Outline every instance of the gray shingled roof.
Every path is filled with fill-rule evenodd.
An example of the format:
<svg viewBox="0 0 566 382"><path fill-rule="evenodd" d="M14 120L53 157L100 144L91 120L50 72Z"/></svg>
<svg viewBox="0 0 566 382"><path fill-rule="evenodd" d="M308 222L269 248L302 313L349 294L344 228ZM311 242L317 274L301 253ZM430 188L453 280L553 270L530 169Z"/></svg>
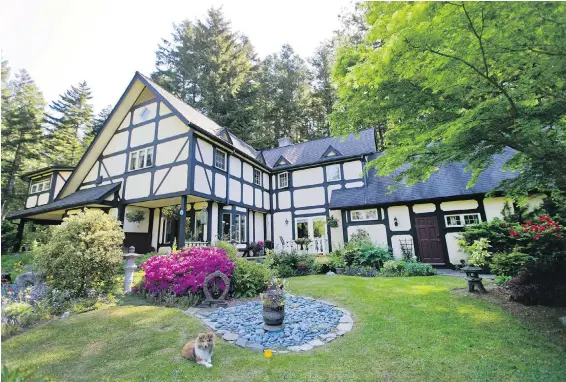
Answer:
<svg viewBox="0 0 566 382"><path fill-rule="evenodd" d="M368 187L333 190L329 208L359 207L357 206L386 204L404 202L478 194L484 194L490 191L497 189L501 181L515 177L514 173L507 171L501 171L503 165L513 154L513 150L507 150L502 155L495 155L493 164L481 174L473 187L465 188L471 177L471 172L465 170L466 164L462 163L455 163L443 167L425 181L409 187L403 184L399 185L391 176L382 176L376 177L373 169L368 175ZM398 185L394 191L388 194L389 185ZM370 159L376 158L379 154L374 154Z"/></svg>
<svg viewBox="0 0 566 382"><path fill-rule="evenodd" d="M327 159L321 157L331 145L342 154L341 157L348 157L357 156L374 153L376 149L373 129L368 129L360 132L358 138L351 134L346 137L331 137L305 142L283 147L265 150L262 153L268 166L275 169L283 169L296 166L307 165L315 163L324 162L324 160L332 160L341 156L328 157ZM289 161L291 165L276 166L277 160L282 156Z"/></svg>
<svg viewBox="0 0 566 382"><path fill-rule="evenodd" d="M118 182L77 191L77 192L71 194L66 197L44 205L18 211L8 216L8 219L14 219L65 209L92 204L99 204L114 192L120 188L122 182Z"/></svg>

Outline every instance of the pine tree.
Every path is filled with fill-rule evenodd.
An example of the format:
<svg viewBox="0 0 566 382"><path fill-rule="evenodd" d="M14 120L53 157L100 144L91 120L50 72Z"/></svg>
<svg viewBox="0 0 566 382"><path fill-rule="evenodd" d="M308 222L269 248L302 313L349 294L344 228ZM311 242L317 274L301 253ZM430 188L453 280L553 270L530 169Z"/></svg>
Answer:
<svg viewBox="0 0 566 382"><path fill-rule="evenodd" d="M229 21L224 18L220 9L208 9L206 20L193 22L186 20L175 26L172 41L164 40L158 49L156 61L157 71L152 74L152 78L179 97L237 135L246 137L254 123L256 86L252 80L257 66L257 59L252 45L246 37L232 30Z"/></svg>
<svg viewBox="0 0 566 382"><path fill-rule="evenodd" d="M1 192L2 198L2 220L11 211L21 208L27 191L27 184L20 179L20 175L24 172L41 166L42 155L44 151L40 151L39 144L44 136L41 124L44 105L43 96L34 82L25 70L20 70L12 81L8 81L9 71L7 62L3 60L2 65L2 184Z"/></svg>
<svg viewBox="0 0 566 382"><path fill-rule="evenodd" d="M261 85L261 104L263 109L262 116L264 128L268 145L275 145L277 139L286 136L292 137L295 142L305 141L315 136L309 111L310 107L311 91L309 83L310 73L304 60L296 54L290 45L284 44L279 54L271 54L262 62Z"/></svg>
<svg viewBox="0 0 566 382"><path fill-rule="evenodd" d="M46 115L46 120L49 125L50 134L49 134L48 145L51 151L50 162L53 164L75 165L81 157L84 151L82 141L85 135L92 130L93 120L93 105L89 102L92 98L90 89L84 80L76 86L73 86L62 95L58 101L54 101L49 107L56 113Z"/></svg>
<svg viewBox="0 0 566 382"><path fill-rule="evenodd" d="M88 131L86 131L82 141L83 146L85 150L89 147L93 140L103 127L111 113L113 109L112 105L107 105L94 117L93 122Z"/></svg>
<svg viewBox="0 0 566 382"><path fill-rule="evenodd" d="M311 103L311 110L315 136L330 136L330 125L328 117L332 111L333 105L336 99L336 93L331 81L332 68L334 64L334 50L333 41L325 41L319 45L314 54L308 61L313 69L312 86L313 91Z"/></svg>

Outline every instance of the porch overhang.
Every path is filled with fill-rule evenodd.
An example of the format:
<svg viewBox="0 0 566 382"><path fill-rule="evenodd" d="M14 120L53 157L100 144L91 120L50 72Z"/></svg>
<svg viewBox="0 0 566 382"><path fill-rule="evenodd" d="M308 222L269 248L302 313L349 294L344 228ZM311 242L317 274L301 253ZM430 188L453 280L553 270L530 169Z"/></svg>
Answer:
<svg viewBox="0 0 566 382"><path fill-rule="evenodd" d="M117 192L120 188L121 182L101 186L80 190L71 194L66 197L44 205L18 211L8 216L7 219L11 220L24 218L28 219L54 221L55 220L62 220L62 217L66 210L76 208L87 207L100 208L117 206L118 198Z"/></svg>

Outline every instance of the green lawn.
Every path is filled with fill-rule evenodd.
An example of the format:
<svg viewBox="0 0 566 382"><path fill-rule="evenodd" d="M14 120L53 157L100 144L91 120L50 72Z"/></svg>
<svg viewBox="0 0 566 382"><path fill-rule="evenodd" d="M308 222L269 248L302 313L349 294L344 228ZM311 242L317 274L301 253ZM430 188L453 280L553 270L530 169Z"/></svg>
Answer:
<svg viewBox="0 0 566 382"><path fill-rule="evenodd" d="M295 294L323 298L334 302L352 312L356 321L353 331L325 346L309 353L293 354L275 354L271 360L218 339L212 369L206 369L177 357L183 344L205 329L201 323L175 309L144 306L142 301L130 297L122 302L126 305L86 313L50 323L4 342L1 356L12 365L36 368L38 374L71 381L120 380L172 381L176 380L261 381L335 381L416 380L467 381L472 380L563 381L566 375L566 351L524 327L514 318L495 306L470 296L452 294L451 289L463 286L463 279L439 276L406 278L363 278L340 276L310 276L290 279L289 289Z"/></svg>

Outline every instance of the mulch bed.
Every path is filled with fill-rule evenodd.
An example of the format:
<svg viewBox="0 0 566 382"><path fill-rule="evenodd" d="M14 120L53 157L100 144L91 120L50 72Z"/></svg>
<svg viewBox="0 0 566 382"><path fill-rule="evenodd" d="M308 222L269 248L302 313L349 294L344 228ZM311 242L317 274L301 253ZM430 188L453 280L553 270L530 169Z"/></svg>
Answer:
<svg viewBox="0 0 566 382"><path fill-rule="evenodd" d="M566 307L553 307L537 305L527 306L510 300L508 294L505 289L494 284L487 284L485 287L489 293L485 294L473 293L476 298L491 302L499 306L504 310L517 318L529 329L538 332L554 343L566 349L566 327L561 324L559 320L560 317L566 316ZM457 289L452 292L458 294L468 294L467 289Z"/></svg>

